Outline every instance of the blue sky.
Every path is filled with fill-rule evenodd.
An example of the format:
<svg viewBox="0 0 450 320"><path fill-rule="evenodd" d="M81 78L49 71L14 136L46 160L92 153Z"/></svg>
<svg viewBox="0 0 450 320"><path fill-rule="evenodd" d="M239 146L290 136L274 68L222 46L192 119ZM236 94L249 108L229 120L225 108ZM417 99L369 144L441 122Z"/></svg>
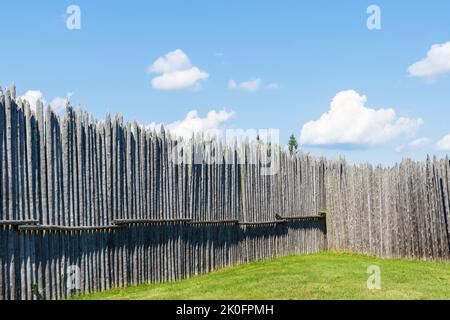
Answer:
<svg viewBox="0 0 450 320"><path fill-rule="evenodd" d="M196 109L201 119L211 110L234 112L234 116L221 125L249 129L279 128L284 143L292 132L300 139L301 130L306 123L318 119L330 109L330 102L339 92L351 90L367 99L365 107L373 109L390 108L395 110L396 118L379 123L397 126L399 118L410 119L411 127L398 129L398 133L364 140L375 130L370 128L347 142L342 135L325 143L309 143L301 148L314 154L335 157L341 154L356 162L392 163L406 157L423 159L428 152L442 157L446 151L437 149L436 144L450 133L450 77L443 72L439 77L412 76L407 70L410 66L426 57L432 45L450 42L450 1L336 1L233 1L164 1L159 2L63 1L11 1L2 4L2 50L0 62L0 81L5 87L14 79L20 96L31 90L40 90L48 101L73 91L72 105L80 101L83 107L101 119L107 111L123 114L126 119L145 123L170 123L183 120L188 112ZM152 79L161 75L147 70L159 58L179 48L195 67L209 76L197 82L201 87L178 90L162 90L152 87ZM81 30L68 30L66 26L66 8L73 3L81 8ZM366 8L373 3L381 8L381 30L368 30ZM239 83L261 79L258 89L253 91L228 87L230 80ZM266 87L274 83L279 87L271 91ZM319 132L318 123L312 133ZM422 124L414 123L419 118Z"/></svg>

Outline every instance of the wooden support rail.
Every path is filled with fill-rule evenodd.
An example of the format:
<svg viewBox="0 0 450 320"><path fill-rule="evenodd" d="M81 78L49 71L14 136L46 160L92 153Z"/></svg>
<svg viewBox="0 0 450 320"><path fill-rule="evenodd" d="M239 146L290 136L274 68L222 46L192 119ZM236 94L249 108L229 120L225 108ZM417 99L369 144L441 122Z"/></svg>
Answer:
<svg viewBox="0 0 450 320"><path fill-rule="evenodd" d="M261 227L285 223L288 221L280 220L275 220L277 221L273 221L255 222L239 222L239 225L244 226L257 227Z"/></svg>
<svg viewBox="0 0 450 320"><path fill-rule="evenodd" d="M235 225L239 223L239 220L213 220L209 221L193 221L187 222L187 225L192 226L199 226L218 225Z"/></svg>
<svg viewBox="0 0 450 320"><path fill-rule="evenodd" d="M320 214L318 215L324 218L327 216L328 212L326 211L319 211L318 213Z"/></svg>
<svg viewBox="0 0 450 320"><path fill-rule="evenodd" d="M60 232L79 231L84 231L84 232L88 231L111 230L117 229L121 227L116 225L96 226L66 226L44 225L19 225L18 228L19 231L56 231Z"/></svg>
<svg viewBox="0 0 450 320"><path fill-rule="evenodd" d="M281 216L277 214L276 217L277 220L284 221L305 221L316 220L325 219L326 217L326 215L322 213L318 214L320 215L310 216L303 216L285 217Z"/></svg>
<svg viewBox="0 0 450 320"><path fill-rule="evenodd" d="M124 225L143 224L166 224L183 223L187 223L193 220L191 219L115 219L117 220L113 220L113 224L116 225Z"/></svg>
<svg viewBox="0 0 450 320"><path fill-rule="evenodd" d="M29 225L34 225L39 223L39 221L35 220L0 220L0 226L10 226Z"/></svg>
<svg viewBox="0 0 450 320"><path fill-rule="evenodd" d="M272 221L254 222L241 222L235 219L231 220L192 221L192 219L118 219L114 220L112 225L98 226L68 226L46 225L39 225L39 221L35 220L0 220L0 226L13 226L17 227L19 231L57 231L61 232L80 231L89 231L112 230L128 225L145 224L143 225L166 224L185 224L189 226L198 226L196 227L215 225L236 225L252 227L262 227L286 223L290 221L301 221L322 219L325 218L325 214L321 213L319 216L315 216L283 217L279 215L276 215L276 220Z"/></svg>

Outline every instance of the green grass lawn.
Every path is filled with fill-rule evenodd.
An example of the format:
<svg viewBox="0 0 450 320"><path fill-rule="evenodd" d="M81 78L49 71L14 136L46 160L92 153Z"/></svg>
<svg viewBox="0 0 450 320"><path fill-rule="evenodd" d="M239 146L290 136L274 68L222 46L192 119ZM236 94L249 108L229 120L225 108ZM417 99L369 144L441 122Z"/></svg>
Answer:
<svg viewBox="0 0 450 320"><path fill-rule="evenodd" d="M143 285L77 297L77 299L197 299L355 299L450 299L450 264L404 260L382 259L359 255L326 252L317 254L298 256L292 256L270 260L255 262L246 265L231 267L215 272L175 282L155 285ZM367 267L375 264L381 268L381 290L367 290Z"/></svg>

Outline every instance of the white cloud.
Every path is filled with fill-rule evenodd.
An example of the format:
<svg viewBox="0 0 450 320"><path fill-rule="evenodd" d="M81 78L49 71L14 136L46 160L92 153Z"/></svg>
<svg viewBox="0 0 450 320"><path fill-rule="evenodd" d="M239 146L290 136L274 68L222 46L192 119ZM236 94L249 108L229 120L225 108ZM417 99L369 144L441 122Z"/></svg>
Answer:
<svg viewBox="0 0 450 320"><path fill-rule="evenodd" d="M442 44L434 44L428 52L426 57L422 60L415 63L408 68L409 73L411 76L420 77L433 78L433 77L447 73L450 73L450 42Z"/></svg>
<svg viewBox="0 0 450 320"><path fill-rule="evenodd" d="M407 145L401 145L397 147L396 147L395 151L398 153L400 153L404 152L407 147Z"/></svg>
<svg viewBox="0 0 450 320"><path fill-rule="evenodd" d="M66 98L58 97L54 98L50 103L50 105L54 111L54 112L59 113L65 110L66 105L66 101L69 100L70 102L70 98L73 96L73 92L69 92L68 94L67 92Z"/></svg>
<svg viewBox="0 0 450 320"><path fill-rule="evenodd" d="M38 100L42 100L41 101L45 107L47 103L47 102L42 92L38 90L28 90L24 95L19 97L19 99L25 100L29 102L31 108L34 112L36 108L36 104ZM65 110L66 100L67 99L71 100L69 99L74 95L72 94L74 93L71 92L67 93L66 98L59 97L55 97L55 98L51 100L50 105L53 110L55 113L59 113Z"/></svg>
<svg viewBox="0 0 450 320"><path fill-rule="evenodd" d="M200 88L200 81L209 78L209 74L192 65L188 56L180 49L175 49L177 50L168 53L163 57L158 58L149 68L148 71L152 73L158 73L159 75L152 79L152 87L159 90L175 90L192 88L196 89Z"/></svg>
<svg viewBox="0 0 450 320"><path fill-rule="evenodd" d="M203 118L199 116L197 110L192 110L186 115L185 119L180 121L176 121L165 126L166 129L172 134L179 137L183 137L187 139L191 138L193 133L213 131L221 128L223 124L230 120L235 114L234 112L230 111L222 110L218 111L214 110L209 111L206 117ZM152 123L148 127L159 131L161 124Z"/></svg>
<svg viewBox="0 0 450 320"><path fill-rule="evenodd" d="M237 83L233 80L230 80L228 83L228 89L236 89L238 87Z"/></svg>
<svg viewBox="0 0 450 320"><path fill-rule="evenodd" d="M412 119L403 117L397 118L396 113L394 109L372 109L366 106L367 98L358 94L355 90L339 92L333 99L330 106L330 110L321 116L319 120L309 122L304 125L301 132L300 142L304 145L370 145L381 144L401 135L413 135L423 123L423 119Z"/></svg>
<svg viewBox="0 0 450 320"><path fill-rule="evenodd" d="M42 100L41 101L44 105L46 102L44 98L44 96L42 92L38 90L28 90L24 95L19 97L19 99L28 101L29 104L31 109L34 110L36 109L36 104L38 100Z"/></svg>
<svg viewBox="0 0 450 320"><path fill-rule="evenodd" d="M237 89L252 92L259 90L263 82L262 79L256 78L258 79L255 79L239 83L232 79L228 82L228 89L232 90ZM270 83L264 87L264 89L269 90L278 90L280 87L278 83Z"/></svg>
<svg viewBox="0 0 450 320"><path fill-rule="evenodd" d="M271 83L267 85L266 88L266 89L271 90L278 90L280 87L278 83Z"/></svg>
<svg viewBox="0 0 450 320"><path fill-rule="evenodd" d="M427 138L420 138L410 142L407 144L398 146L395 151L399 153L409 150L422 148L428 146L431 142L431 140Z"/></svg>
<svg viewBox="0 0 450 320"><path fill-rule="evenodd" d="M258 78L259 79L256 79L239 83L238 83L235 81L233 79L228 82L228 88L233 90L234 89L241 89L241 90L253 92L258 90L262 82L262 80Z"/></svg>
<svg viewBox="0 0 450 320"><path fill-rule="evenodd" d="M438 140L437 146L438 150L445 151L450 151L450 134L448 134L439 141Z"/></svg>
<svg viewBox="0 0 450 320"><path fill-rule="evenodd" d="M420 138L415 140L409 143L409 146L415 148L419 148L424 147L430 144L431 140L427 138Z"/></svg>

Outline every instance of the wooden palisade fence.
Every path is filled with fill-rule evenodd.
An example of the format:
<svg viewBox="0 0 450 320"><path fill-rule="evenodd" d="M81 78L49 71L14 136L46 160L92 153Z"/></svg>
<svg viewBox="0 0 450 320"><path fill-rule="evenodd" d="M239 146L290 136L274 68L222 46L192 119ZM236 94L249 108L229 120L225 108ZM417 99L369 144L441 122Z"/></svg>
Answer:
<svg viewBox="0 0 450 320"><path fill-rule="evenodd" d="M440 160L428 158L425 162L417 162L410 160L405 160L400 164L390 168L374 167L370 164L349 166L344 160L329 163L326 176L327 206L329 213L327 217L327 234L328 244L331 249L363 253L394 258L406 258L448 261L450 254L450 230L448 225L449 211L450 164L448 158Z"/></svg>
<svg viewBox="0 0 450 320"><path fill-rule="evenodd" d="M208 143L202 136L192 140L191 148L185 149L162 128L158 133L134 123L124 123L121 117L97 121L79 109L75 112L69 105L62 119L39 101L35 107L15 97L15 91L14 86L0 95L0 299L60 299L76 292L85 293L134 284L170 281L253 260L293 254L317 252L326 249L325 220L318 215L325 203L324 182L325 161L305 155L292 157L283 152L273 153L280 165L276 175L260 174L266 164L261 162L260 142L242 144L243 148ZM177 157L192 157L203 154L203 161L178 161ZM229 160L221 162L207 161L210 156Z"/></svg>
<svg viewBox="0 0 450 320"><path fill-rule="evenodd" d="M136 284L170 281L253 260L295 254L316 252L327 249L373 254L383 257L398 257L439 260L449 260L450 163L448 159L428 159L424 162L405 161L393 167L347 164L345 160L331 161L303 154L293 155L272 147L271 162L277 162L276 174L262 174L267 166L266 152L260 142L228 144L212 143L202 137L192 138L189 149L162 129L158 132L141 126L136 123L126 123L118 116L98 122L83 111L68 107L62 119L49 108L44 111L40 102L32 109L28 103L15 98L14 86L0 95L0 299L61 299L76 292L85 293ZM198 158L202 161L178 161L182 158L191 159Z"/></svg>

